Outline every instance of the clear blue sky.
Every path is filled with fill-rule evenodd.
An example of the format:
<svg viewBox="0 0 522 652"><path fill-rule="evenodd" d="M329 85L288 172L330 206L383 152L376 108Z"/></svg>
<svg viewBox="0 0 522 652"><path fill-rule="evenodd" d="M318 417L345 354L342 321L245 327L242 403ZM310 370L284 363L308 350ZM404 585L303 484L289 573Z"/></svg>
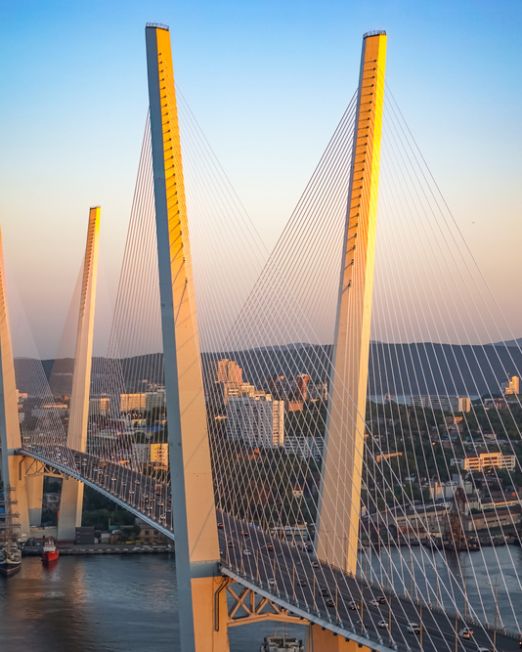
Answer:
<svg viewBox="0 0 522 652"><path fill-rule="evenodd" d="M143 26L150 20L171 25L177 81L254 220L272 214L261 230L268 244L272 243L295 202L356 85L362 33L380 27L389 32L388 80L437 177L494 287L516 274L520 279L522 135L521 118L522 4L519 0L367 1L250 0L220 1L51 1L0 2L0 179L0 221L4 230L10 271L25 304L39 307L38 332L53 334L65 318L68 296L74 285L83 242L87 207L98 202L103 206L106 265L114 272L120 257L132 193L147 104ZM495 255L485 245L493 218L496 225ZM43 355L52 354L53 335L38 341ZM522 318L513 326L522 330Z"/></svg>

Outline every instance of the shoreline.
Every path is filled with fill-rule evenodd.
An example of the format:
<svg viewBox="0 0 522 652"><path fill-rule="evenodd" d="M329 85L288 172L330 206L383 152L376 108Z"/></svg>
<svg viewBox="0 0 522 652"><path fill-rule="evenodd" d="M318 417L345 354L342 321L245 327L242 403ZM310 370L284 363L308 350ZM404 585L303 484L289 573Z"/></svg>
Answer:
<svg viewBox="0 0 522 652"><path fill-rule="evenodd" d="M58 544L58 548L61 556L95 555L126 554L174 554L174 545L166 544L154 544L156 545L145 544ZM27 545L22 552L23 557L30 557L41 556L41 548L34 546L28 547Z"/></svg>

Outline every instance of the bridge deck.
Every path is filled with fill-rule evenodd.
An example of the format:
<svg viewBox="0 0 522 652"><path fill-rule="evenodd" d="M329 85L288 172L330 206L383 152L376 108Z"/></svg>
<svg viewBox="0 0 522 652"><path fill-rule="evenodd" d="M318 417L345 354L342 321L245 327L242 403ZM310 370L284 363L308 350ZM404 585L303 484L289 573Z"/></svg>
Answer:
<svg viewBox="0 0 522 652"><path fill-rule="evenodd" d="M218 515L222 572L235 580L263 593L295 614L376 650L422 650L426 652L474 652L492 649L493 630L455 616L450 616L431 607L423 609L423 637L407 630L409 623L418 621L419 605L407 597L383 592L381 587L372 585L318 560L303 548L281 540L253 524L237 520L220 511ZM33 458L85 483L113 500L173 540L171 499L167 484L117 464L59 446L42 449L33 446L19 450L20 454ZM522 648L517 636L509 633L496 632L496 651L511 652ZM453 633L468 626L475 630L475 636L469 641ZM382 593L385 604L374 604ZM452 629L447 625L451 617Z"/></svg>

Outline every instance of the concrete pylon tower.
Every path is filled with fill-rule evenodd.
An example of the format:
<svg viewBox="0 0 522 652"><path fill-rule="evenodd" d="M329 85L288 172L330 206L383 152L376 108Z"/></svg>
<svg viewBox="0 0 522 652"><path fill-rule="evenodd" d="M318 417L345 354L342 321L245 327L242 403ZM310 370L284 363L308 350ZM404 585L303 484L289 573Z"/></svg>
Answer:
<svg viewBox="0 0 522 652"><path fill-rule="evenodd" d="M179 601L181 652L223 652L228 649L228 634L225 626L216 631L213 619L215 607L226 613L225 591L217 591L221 579L218 572L219 547L203 384L183 175L180 138L169 29L159 25L146 25L146 41L156 222L167 413L170 470L171 474L174 528L176 540L176 566Z"/></svg>
<svg viewBox="0 0 522 652"><path fill-rule="evenodd" d="M1 470L7 500L11 500L13 505L5 507L18 515L16 520L21 526L20 533L29 536L29 507L25 479L24 458L14 452L21 447L21 436L18 411L18 401L7 304L4 258L3 256L2 237L0 232L0 437L2 465Z"/></svg>
<svg viewBox="0 0 522 652"><path fill-rule="evenodd" d="M82 280L79 313L77 330L75 356L67 438L67 447L74 450L86 452L90 385L91 376L94 320L99 241L100 207L90 208ZM75 536L75 528L81 525L84 485L72 478L63 479L58 525L58 540L73 540Z"/></svg>
<svg viewBox="0 0 522 652"><path fill-rule="evenodd" d="M317 555L323 560L352 573L356 571L359 528L362 472L373 286L378 188L386 58L386 33L378 31L366 34L363 39L352 161L337 310L332 371L316 541Z"/></svg>

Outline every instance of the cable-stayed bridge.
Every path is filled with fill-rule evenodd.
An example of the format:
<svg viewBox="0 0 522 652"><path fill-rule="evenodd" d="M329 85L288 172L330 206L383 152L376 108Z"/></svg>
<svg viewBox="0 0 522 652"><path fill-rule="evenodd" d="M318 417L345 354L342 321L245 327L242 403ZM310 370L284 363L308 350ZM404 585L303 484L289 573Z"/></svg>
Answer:
<svg viewBox="0 0 522 652"><path fill-rule="evenodd" d="M517 342L504 343L480 358L481 342L509 340L491 295L385 81L386 33L368 33L363 40L359 85L278 242L268 256L174 82L169 29L151 24L146 30L149 107L107 357L92 358L100 209L91 208L78 302L75 358L68 407L58 403L51 376L35 363L30 394L20 426L3 267L1 271L0 306L2 475L27 535L40 519L44 475L63 475L57 536L69 541L80 524L85 484L115 501L175 541L182 651L228 650L228 627L268 620L309 624L309 650L518 650L522 602L520 528L522 477ZM317 344L333 340L331 350ZM503 396L496 395L511 376ZM477 389L490 386L490 397Z"/></svg>

